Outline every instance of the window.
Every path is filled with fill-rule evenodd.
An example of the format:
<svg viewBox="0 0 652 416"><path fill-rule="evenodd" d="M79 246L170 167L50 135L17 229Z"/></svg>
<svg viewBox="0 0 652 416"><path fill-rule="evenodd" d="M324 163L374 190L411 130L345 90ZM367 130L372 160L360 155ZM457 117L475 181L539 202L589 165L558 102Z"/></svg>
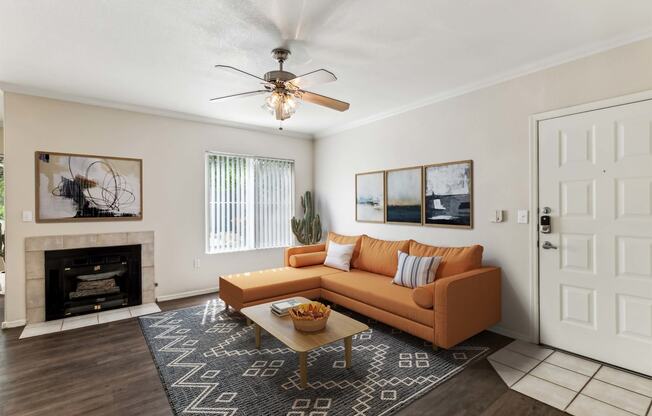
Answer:
<svg viewBox="0 0 652 416"><path fill-rule="evenodd" d="M265 248L281 247L292 245L294 241L289 220L294 216L294 161L210 153L207 157L207 252L214 253Z"/></svg>

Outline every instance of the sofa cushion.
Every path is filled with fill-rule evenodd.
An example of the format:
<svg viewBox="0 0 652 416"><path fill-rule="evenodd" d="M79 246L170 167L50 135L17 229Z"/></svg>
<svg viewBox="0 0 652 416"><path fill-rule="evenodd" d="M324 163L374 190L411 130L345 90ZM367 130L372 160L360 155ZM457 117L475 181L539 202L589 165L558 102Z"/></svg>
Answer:
<svg viewBox="0 0 652 416"><path fill-rule="evenodd" d="M344 271L348 272L350 269L350 265L353 252L355 245L353 244L340 244L333 241L330 241L324 265Z"/></svg>
<svg viewBox="0 0 652 416"><path fill-rule="evenodd" d="M302 254L306 254L315 252L326 251L326 243L319 243L317 244L310 245L296 246L286 247L284 251L284 266L290 266L290 257L293 255Z"/></svg>
<svg viewBox="0 0 652 416"><path fill-rule="evenodd" d="M426 285L434 281L437 268L442 258L437 256L431 257L427 257L411 256L401 250L398 254L399 259L398 268L394 277L393 282L398 285L410 288L414 288Z"/></svg>
<svg viewBox="0 0 652 416"><path fill-rule="evenodd" d="M391 277L395 276L398 265L398 251L408 252L409 248L410 240L395 241L379 240L363 235L361 241L360 254L355 262L352 263L354 268Z"/></svg>
<svg viewBox="0 0 652 416"><path fill-rule="evenodd" d="M392 279L381 275L360 270L353 269L349 272L341 272L322 276L321 283L322 288L375 307L431 327L434 325L434 315L433 310L419 307L412 299L412 289L392 284Z"/></svg>
<svg viewBox="0 0 652 416"><path fill-rule="evenodd" d="M432 309L434 305L434 283L432 283L427 285L418 287L413 289L412 294L412 298L416 304L424 308Z"/></svg>
<svg viewBox="0 0 652 416"><path fill-rule="evenodd" d="M224 294L228 298L227 302L233 299L239 303L244 303L286 294L313 289L320 287L320 276L331 273L341 273L341 271L321 265L300 268L286 267L224 276L220 277L220 295Z"/></svg>
<svg viewBox="0 0 652 416"><path fill-rule="evenodd" d="M326 251L328 251L328 242L332 241L339 244L353 244L355 245L352 257L351 258L351 265L353 265L358 256L360 252L361 240L361 235L352 236L342 235L333 232L329 232L328 235L326 245Z"/></svg>
<svg viewBox="0 0 652 416"><path fill-rule="evenodd" d="M289 259L289 265L292 267L298 268L315 265L323 264L326 257L326 250L317 252L298 254L291 255Z"/></svg>
<svg viewBox="0 0 652 416"><path fill-rule="evenodd" d="M414 241L410 241L409 250L409 254L415 256L424 256L428 257L435 256L440 256L442 259L436 273L435 279L454 275L476 269L481 267L482 263L482 259L483 247L479 245L474 245L467 247L437 247L424 244Z"/></svg>

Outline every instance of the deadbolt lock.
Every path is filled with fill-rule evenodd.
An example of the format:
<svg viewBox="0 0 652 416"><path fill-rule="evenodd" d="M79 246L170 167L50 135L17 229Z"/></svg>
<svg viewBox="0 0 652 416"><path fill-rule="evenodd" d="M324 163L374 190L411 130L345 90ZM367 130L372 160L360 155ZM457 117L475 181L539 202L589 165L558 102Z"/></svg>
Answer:
<svg viewBox="0 0 652 416"><path fill-rule="evenodd" d="M551 233L551 218L549 214L553 211L552 210L551 208L546 206L546 207L541 208L541 214L539 224L539 231L543 234L547 234Z"/></svg>
<svg viewBox="0 0 652 416"><path fill-rule="evenodd" d="M551 219L549 215L542 215L540 218L539 228L541 233L546 234L552 233L551 232Z"/></svg>

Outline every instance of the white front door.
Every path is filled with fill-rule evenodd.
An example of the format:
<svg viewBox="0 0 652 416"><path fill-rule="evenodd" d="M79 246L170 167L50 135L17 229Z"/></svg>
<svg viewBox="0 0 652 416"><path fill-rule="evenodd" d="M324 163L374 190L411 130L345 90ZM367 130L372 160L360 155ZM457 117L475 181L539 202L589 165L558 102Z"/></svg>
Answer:
<svg viewBox="0 0 652 416"><path fill-rule="evenodd" d="M652 375L652 100L539 121L539 209L550 208L551 234L539 232L540 288L540 339L542 343L646 374Z"/></svg>

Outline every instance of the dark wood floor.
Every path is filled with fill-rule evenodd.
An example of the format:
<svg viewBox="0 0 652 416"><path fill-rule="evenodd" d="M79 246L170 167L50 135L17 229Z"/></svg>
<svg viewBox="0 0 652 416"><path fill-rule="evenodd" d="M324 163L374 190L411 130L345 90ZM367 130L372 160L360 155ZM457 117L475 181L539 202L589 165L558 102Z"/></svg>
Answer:
<svg viewBox="0 0 652 416"><path fill-rule="evenodd" d="M136 319L121 321L22 340L18 340L22 327L0 332L0 415L41 415L52 416L99 415L172 415L155 366ZM475 363L456 376L401 411L400 416L441 415L560 415L562 412L508 389L496 374L488 362L484 359ZM207 295L160 303L163 311L204 303L216 295ZM478 341L495 349L504 346L511 339L489 332L478 334Z"/></svg>

